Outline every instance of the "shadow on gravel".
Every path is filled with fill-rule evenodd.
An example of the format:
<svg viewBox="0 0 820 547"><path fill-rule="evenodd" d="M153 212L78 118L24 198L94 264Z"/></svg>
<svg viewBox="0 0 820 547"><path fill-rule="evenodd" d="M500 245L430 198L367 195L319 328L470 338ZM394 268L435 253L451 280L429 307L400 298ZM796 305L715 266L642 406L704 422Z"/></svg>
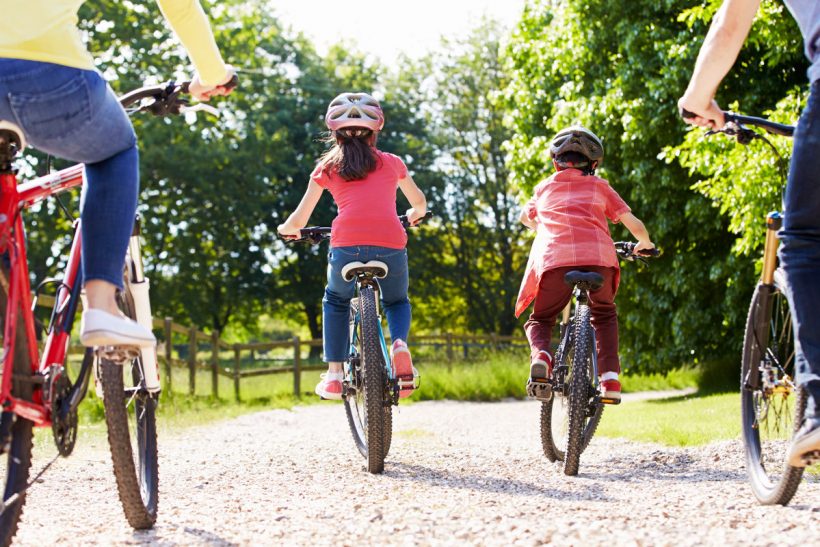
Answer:
<svg viewBox="0 0 820 547"><path fill-rule="evenodd" d="M214 533L207 530L185 526L184 529L185 533L195 537L197 544L218 547L237 547L239 544L227 540ZM178 547L179 543L175 541L163 539L162 534L162 529L152 529L154 530L136 531L133 534L134 539L141 545L150 545L156 547Z"/></svg>
<svg viewBox="0 0 820 547"><path fill-rule="evenodd" d="M746 475L742 469L730 470L704 467L702 460L697 460L687 453L680 453L653 452L639 459L614 458L606 462L606 466L600 466L600 470L584 472L583 463L579 476L594 479L613 482L645 482L664 481L687 482L746 482Z"/></svg>
<svg viewBox="0 0 820 547"><path fill-rule="evenodd" d="M578 491L566 491L537 484L499 477L493 477L485 474L475 475L449 470L440 470L418 465L406 464L399 462L391 462L385 471L384 475L391 478L405 481L422 482L441 487L473 490L490 493L526 496L534 496L567 501L596 501L609 502L614 501L594 486L577 483L574 485ZM534 476L543 477L543 473L537 472Z"/></svg>

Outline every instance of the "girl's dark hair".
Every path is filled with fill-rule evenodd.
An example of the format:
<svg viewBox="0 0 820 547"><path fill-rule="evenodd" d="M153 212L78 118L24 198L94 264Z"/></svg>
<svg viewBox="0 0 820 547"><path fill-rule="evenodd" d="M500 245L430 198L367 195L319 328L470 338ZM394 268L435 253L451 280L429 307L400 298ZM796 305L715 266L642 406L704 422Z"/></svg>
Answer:
<svg viewBox="0 0 820 547"><path fill-rule="evenodd" d="M335 171L345 181L361 180L377 168L377 157L375 151L375 146L377 138L377 134L371 130L364 128L349 127L332 132L322 141L332 145L318 160L318 165L322 171L328 170Z"/></svg>
<svg viewBox="0 0 820 547"><path fill-rule="evenodd" d="M578 169L588 175L594 174L595 170L594 162L590 160L587 156L579 152L573 151L569 151L561 154L554 159L560 168L573 168Z"/></svg>

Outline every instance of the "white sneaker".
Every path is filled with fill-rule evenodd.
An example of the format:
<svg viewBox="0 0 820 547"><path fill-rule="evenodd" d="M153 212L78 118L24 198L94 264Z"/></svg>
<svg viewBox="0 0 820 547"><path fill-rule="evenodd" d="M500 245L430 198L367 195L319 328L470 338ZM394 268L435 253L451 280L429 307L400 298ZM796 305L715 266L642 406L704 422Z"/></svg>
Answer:
<svg viewBox="0 0 820 547"><path fill-rule="evenodd" d="M87 347L110 346L128 346L151 347L156 345L156 339L152 332L131 319L111 314L105 311L96 309L83 310L80 338L81 343Z"/></svg>

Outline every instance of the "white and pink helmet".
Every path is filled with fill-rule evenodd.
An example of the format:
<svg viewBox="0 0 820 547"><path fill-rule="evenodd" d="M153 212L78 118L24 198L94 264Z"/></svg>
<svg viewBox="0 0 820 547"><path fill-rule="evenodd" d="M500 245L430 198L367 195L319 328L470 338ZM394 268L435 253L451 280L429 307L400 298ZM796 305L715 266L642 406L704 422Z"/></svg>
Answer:
<svg viewBox="0 0 820 547"><path fill-rule="evenodd" d="M332 131L348 127L361 127L380 132L384 125L384 116L379 102L368 93L353 93L347 92L339 95L329 104L325 119L327 127Z"/></svg>

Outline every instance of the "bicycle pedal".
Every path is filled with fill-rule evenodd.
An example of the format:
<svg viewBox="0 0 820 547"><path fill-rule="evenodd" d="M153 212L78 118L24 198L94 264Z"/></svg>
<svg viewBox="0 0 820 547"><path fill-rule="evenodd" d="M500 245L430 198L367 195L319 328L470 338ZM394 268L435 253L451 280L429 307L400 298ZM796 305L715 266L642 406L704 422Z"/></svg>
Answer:
<svg viewBox="0 0 820 547"><path fill-rule="evenodd" d="M611 398L601 397L600 400L601 403L609 405L618 405L622 402L620 398Z"/></svg>
<svg viewBox="0 0 820 547"><path fill-rule="evenodd" d="M123 365L129 363L141 355L138 347L134 346L102 346L97 349L98 356L102 359Z"/></svg>
<svg viewBox="0 0 820 547"><path fill-rule="evenodd" d="M545 379L534 379L530 378L527 384L526 389L528 396L544 402L547 402L551 400L553 396L553 389L551 384Z"/></svg>

